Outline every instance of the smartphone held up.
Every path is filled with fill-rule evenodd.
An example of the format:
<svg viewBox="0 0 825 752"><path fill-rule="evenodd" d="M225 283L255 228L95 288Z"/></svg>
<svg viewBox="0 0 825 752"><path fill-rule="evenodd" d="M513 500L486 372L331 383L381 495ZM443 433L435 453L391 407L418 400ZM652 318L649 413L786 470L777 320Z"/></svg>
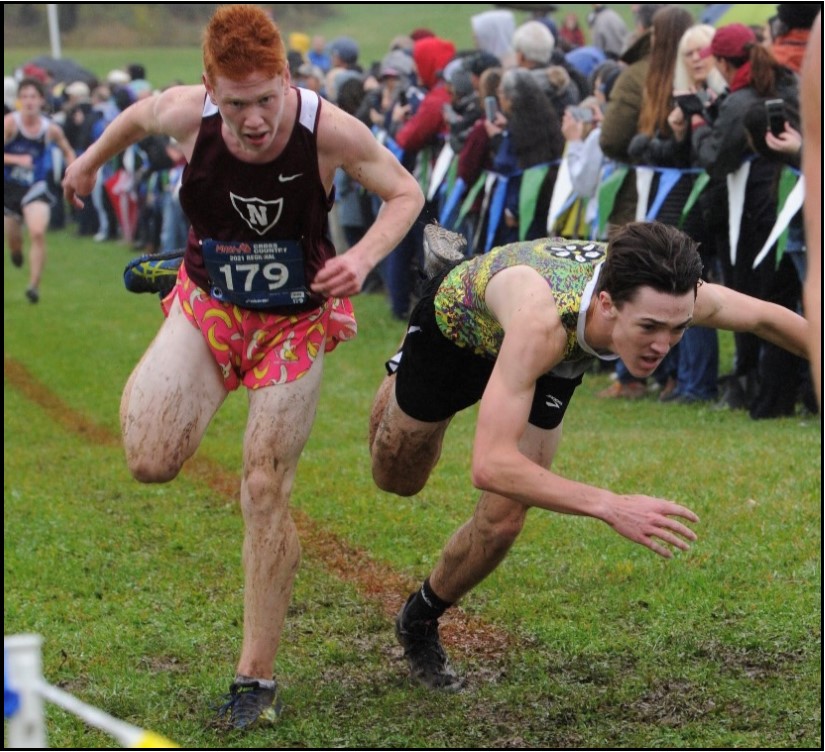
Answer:
<svg viewBox="0 0 825 752"><path fill-rule="evenodd" d="M784 101L781 99L769 99L765 101L765 105L768 127L771 132L774 136L778 137L784 132L785 128L786 117Z"/></svg>

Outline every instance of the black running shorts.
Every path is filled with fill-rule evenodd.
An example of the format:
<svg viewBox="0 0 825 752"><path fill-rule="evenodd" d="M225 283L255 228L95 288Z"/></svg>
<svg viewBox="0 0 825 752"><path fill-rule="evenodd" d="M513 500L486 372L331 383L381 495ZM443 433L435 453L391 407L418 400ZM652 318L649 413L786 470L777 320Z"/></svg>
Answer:
<svg viewBox="0 0 825 752"><path fill-rule="evenodd" d="M416 305L411 315L407 333L401 351L387 363L387 372L396 374L395 394L398 404L407 415L423 422L439 422L480 401L495 363L453 343L442 334L436 323L432 295L426 295ZM541 429L551 429L560 425L575 388L582 382L582 376L572 379L562 378L546 373L537 382L529 423Z"/></svg>
<svg viewBox="0 0 825 752"><path fill-rule="evenodd" d="M30 186L20 184L9 181L4 182L4 216L12 217L18 220L22 220L22 211L25 206L37 200L54 206L56 202L45 181L39 181Z"/></svg>

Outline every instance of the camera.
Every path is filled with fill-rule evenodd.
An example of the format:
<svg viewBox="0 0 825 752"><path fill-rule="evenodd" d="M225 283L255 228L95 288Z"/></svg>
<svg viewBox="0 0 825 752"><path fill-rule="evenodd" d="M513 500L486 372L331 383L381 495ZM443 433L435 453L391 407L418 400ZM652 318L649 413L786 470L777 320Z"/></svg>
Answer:
<svg viewBox="0 0 825 752"><path fill-rule="evenodd" d="M398 103L404 106L410 105L410 115L415 115L424 97L423 92L415 86L411 86L399 92L398 97Z"/></svg>
<svg viewBox="0 0 825 752"><path fill-rule="evenodd" d="M785 128L786 117L784 103L783 99L770 99L765 101L765 108L767 117L768 127L773 135L778 137L784 132Z"/></svg>
<svg viewBox="0 0 825 752"><path fill-rule="evenodd" d="M704 112L707 96L703 97L697 94L687 94L675 95L674 100L675 106L681 109L684 114L688 118Z"/></svg>
<svg viewBox="0 0 825 752"><path fill-rule="evenodd" d="M588 107L580 107L572 106L568 108L568 110L574 119L580 122L587 123L591 123L595 117L592 109Z"/></svg>
<svg viewBox="0 0 825 752"><path fill-rule="evenodd" d="M495 96L486 96L484 99L484 110L487 121L494 122L498 111L498 103Z"/></svg>

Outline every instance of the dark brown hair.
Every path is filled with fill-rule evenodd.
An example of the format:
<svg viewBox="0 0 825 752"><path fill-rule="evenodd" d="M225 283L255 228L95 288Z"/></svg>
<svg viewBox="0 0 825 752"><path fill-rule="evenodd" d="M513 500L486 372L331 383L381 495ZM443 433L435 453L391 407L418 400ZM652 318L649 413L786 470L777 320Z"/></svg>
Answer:
<svg viewBox="0 0 825 752"><path fill-rule="evenodd" d="M696 294L702 271L702 262L698 250L698 244L683 232L672 226L657 222L632 222L619 227L609 238L607 255L599 277L597 292L605 291L609 293L617 307L633 300L640 287L649 287L657 291L674 295L683 295L692 291Z"/></svg>
<svg viewBox="0 0 825 752"><path fill-rule="evenodd" d="M22 90L23 89L28 87L36 89L41 98L46 99L46 87L40 80L33 77L25 77L17 84L17 94L19 95Z"/></svg>
<svg viewBox="0 0 825 752"><path fill-rule="evenodd" d="M653 137L657 131L670 135L667 118L672 109L673 80L679 42L684 32L694 24L694 20L690 13L679 6L674 5L661 8L653 17L653 42L648 71L646 75L641 110L638 123L639 132Z"/></svg>
<svg viewBox="0 0 825 752"><path fill-rule="evenodd" d="M782 67L768 50L762 44L754 43L748 48L749 58L725 58L733 67L738 68L750 61L750 85L760 97L771 97L777 95L777 83L783 72Z"/></svg>

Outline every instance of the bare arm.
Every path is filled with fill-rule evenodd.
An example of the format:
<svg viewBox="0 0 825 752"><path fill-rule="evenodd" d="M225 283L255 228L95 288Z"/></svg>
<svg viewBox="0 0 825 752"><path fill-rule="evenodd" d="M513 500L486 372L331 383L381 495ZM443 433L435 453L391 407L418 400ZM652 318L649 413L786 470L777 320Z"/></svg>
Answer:
<svg viewBox="0 0 825 752"><path fill-rule="evenodd" d="M696 536L689 528L671 517L676 516L694 522L699 520L689 509L669 501L641 495L619 495L604 489L567 479L533 462L520 452L518 445L527 425L537 379L562 361L566 339L550 290L538 274L523 266L498 273L488 285L487 303L505 329L505 338L493 372L481 402L473 450L472 474L475 487L515 499L527 505L567 514L590 516L605 522L620 534L666 558L672 555L668 545L684 550ZM537 343L546 343L546 347L537 347Z"/></svg>
<svg viewBox="0 0 825 752"><path fill-rule="evenodd" d="M809 341L811 365L816 393L821 409L822 403L822 183L822 39L820 14L816 20L810 34L801 76L802 124L804 143L802 170L805 182L806 197L804 211L808 269L803 292L805 314L810 323Z"/></svg>
<svg viewBox="0 0 825 752"><path fill-rule="evenodd" d="M694 313L694 324L738 332L749 332L803 358L808 358L808 325L805 319L785 307L745 295L726 287L704 282L699 288Z"/></svg>
<svg viewBox="0 0 825 752"><path fill-rule="evenodd" d="M14 165L24 167L31 167L33 162L32 158L30 154L14 154L4 152L4 165ZM4 117L4 145L7 144L15 138L17 134L17 128L11 112Z"/></svg>
<svg viewBox="0 0 825 752"><path fill-rule="evenodd" d="M360 241L345 253L330 259L316 275L312 290L327 296L343 296L357 294L370 270L392 251L404 237L420 213L424 200L420 187L413 177L386 148L378 143L369 129L361 122L328 103L324 103L318 137L319 162L322 178L330 183L336 169L341 168L367 190L379 196L384 203L375 221Z"/></svg>
<svg viewBox="0 0 825 752"><path fill-rule="evenodd" d="M71 164L77 156L65 136L63 129L55 123L49 125L49 139L59 147L64 156L65 162L67 166Z"/></svg>
<svg viewBox="0 0 825 752"><path fill-rule="evenodd" d="M69 167L63 181L64 194L67 201L80 208L84 205L79 197L89 195L94 187L97 171L108 161L131 145L152 134L165 134L175 138L181 145L188 160L191 153L200 123L205 90L202 86L173 87L160 94L140 100L126 109L106 127L101 136L77 159Z"/></svg>

